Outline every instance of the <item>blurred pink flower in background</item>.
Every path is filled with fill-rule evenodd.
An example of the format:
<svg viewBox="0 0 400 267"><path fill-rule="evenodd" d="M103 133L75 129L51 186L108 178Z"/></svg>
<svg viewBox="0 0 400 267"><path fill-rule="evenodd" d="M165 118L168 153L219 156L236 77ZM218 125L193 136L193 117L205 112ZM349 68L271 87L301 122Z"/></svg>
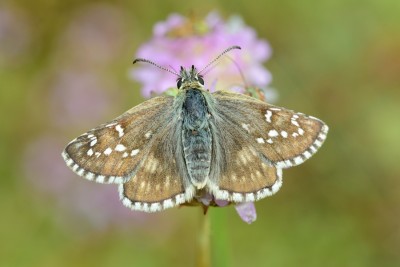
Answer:
<svg viewBox="0 0 400 267"><path fill-rule="evenodd" d="M21 10L4 5L0 7L0 66L6 64L9 66L13 66L20 61L16 60L18 59L22 60L24 59L23 55L28 51L32 42L32 35L30 23L28 18L25 13Z"/></svg>
<svg viewBox="0 0 400 267"><path fill-rule="evenodd" d="M204 19L190 18L175 14L170 15L167 20L156 24L153 30L153 37L139 48L136 57L145 58L167 67L177 70L182 66L187 67L194 65L200 70L224 50L233 45L241 45L242 51L231 51L228 56L233 60L221 59L217 65L206 71L205 86L212 90L227 90L244 91L244 86L250 86L266 88L271 81L271 74L262 64L271 56L271 49L267 41L257 38L256 32L245 24L239 16L233 16L225 22L216 12L211 12ZM174 86L176 77L167 72L161 71L148 64L138 64L131 70L131 77L142 84L142 93L145 97L149 97L153 94L159 94Z"/></svg>
<svg viewBox="0 0 400 267"><path fill-rule="evenodd" d="M59 46L63 48L60 52L68 51L68 61L80 61L80 65L93 64L104 64L116 57L125 43L126 31L123 11L109 4L101 3L100 4L90 5L78 10L59 40Z"/></svg>
<svg viewBox="0 0 400 267"><path fill-rule="evenodd" d="M50 95L50 114L53 125L61 127L86 127L95 126L95 123L102 119L110 112L110 107L117 102L116 97L110 92L117 92L116 86L110 83L110 79L103 80L98 73L85 69L81 72L76 67L75 70L63 70L58 71L50 85L51 86Z"/></svg>

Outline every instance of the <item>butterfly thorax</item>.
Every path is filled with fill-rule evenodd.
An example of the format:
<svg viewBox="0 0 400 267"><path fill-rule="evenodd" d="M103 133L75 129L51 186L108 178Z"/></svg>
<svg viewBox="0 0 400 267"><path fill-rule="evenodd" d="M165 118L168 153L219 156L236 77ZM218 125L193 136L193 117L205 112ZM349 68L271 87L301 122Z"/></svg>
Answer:
<svg viewBox="0 0 400 267"><path fill-rule="evenodd" d="M187 170L192 184L199 189L203 188L207 182L210 171L212 138L208 122L209 114L206 100L201 90L202 85L192 80L188 80L181 88L185 92L185 96L182 108L182 116L183 120L182 129L182 139ZM189 87L193 82L193 88Z"/></svg>
<svg viewBox="0 0 400 267"><path fill-rule="evenodd" d="M183 111L184 125L187 129L194 130L199 130L208 127L208 122L207 118L208 114L208 111L205 99L200 90L195 89L191 89L186 91L185 98L183 105Z"/></svg>

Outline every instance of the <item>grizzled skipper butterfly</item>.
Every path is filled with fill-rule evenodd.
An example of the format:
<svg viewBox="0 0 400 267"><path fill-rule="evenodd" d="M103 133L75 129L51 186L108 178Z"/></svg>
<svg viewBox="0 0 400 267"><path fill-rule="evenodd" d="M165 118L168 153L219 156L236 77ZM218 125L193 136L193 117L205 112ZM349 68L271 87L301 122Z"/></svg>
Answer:
<svg viewBox="0 0 400 267"><path fill-rule="evenodd" d="M255 201L271 195L278 191L282 183L282 169L298 165L311 157L321 146L327 136L328 126L319 119L269 104L246 95L225 91L210 92L204 88L203 75L193 66L188 69L181 68L179 74L145 59L138 59L134 62L140 61L149 63L177 75L178 94L174 96L161 96L152 98L129 110L117 118L83 134L68 144L62 154L67 165L77 174L89 180L107 184L118 184L121 199L124 205L134 210L155 212L189 202L200 192L208 191L217 199L239 202ZM237 46L232 46L222 53L205 68L232 49L241 49Z"/></svg>

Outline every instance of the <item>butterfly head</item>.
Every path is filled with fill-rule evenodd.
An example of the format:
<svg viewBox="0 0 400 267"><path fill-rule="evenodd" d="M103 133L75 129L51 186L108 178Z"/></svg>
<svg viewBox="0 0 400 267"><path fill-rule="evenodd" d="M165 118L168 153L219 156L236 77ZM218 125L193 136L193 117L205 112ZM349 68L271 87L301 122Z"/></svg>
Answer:
<svg viewBox="0 0 400 267"><path fill-rule="evenodd" d="M204 82L203 77L194 66L193 64L190 69L186 69L182 67L181 66L180 73L180 74L177 80L177 85L178 89L193 88L201 88L204 86Z"/></svg>

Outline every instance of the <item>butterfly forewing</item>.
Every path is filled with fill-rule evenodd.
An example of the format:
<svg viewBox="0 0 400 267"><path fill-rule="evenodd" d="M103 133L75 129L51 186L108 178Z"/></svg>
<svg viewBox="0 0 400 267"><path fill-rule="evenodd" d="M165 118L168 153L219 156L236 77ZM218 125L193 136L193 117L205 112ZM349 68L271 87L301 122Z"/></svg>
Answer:
<svg viewBox="0 0 400 267"><path fill-rule="evenodd" d="M316 118L312 117L283 108L273 106L248 96L230 92L220 91L213 94L216 100L216 112L226 121L231 123L236 128L240 129L242 139L250 140L257 148L264 158L274 166L281 168L286 168L300 164L313 155L322 144L326 137L328 128L323 122Z"/></svg>
<svg viewBox="0 0 400 267"><path fill-rule="evenodd" d="M91 180L102 183L122 183L128 181L138 170L142 161L145 159L151 145L154 140L153 135L156 135L161 128L170 121L173 116L173 97L158 97L149 100L133 108L109 123L104 124L80 136L68 144L63 153L64 159L69 167L77 174Z"/></svg>

